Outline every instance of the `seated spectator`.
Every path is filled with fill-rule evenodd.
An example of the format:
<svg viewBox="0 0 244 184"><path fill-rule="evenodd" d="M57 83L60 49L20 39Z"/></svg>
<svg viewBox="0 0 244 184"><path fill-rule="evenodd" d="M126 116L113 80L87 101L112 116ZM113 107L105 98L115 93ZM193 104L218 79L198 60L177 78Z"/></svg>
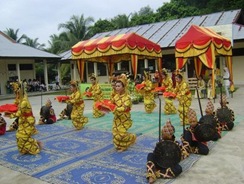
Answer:
<svg viewBox="0 0 244 184"><path fill-rule="evenodd" d="M38 125L39 124L52 124L56 122L56 117L53 107L52 109L52 104L50 100L48 99L45 105L41 107L40 113L40 117Z"/></svg>

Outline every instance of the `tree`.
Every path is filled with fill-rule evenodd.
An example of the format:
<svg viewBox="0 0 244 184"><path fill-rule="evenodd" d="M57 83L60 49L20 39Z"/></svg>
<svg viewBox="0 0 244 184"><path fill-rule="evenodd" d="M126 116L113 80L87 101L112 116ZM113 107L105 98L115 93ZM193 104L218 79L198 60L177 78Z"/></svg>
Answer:
<svg viewBox="0 0 244 184"><path fill-rule="evenodd" d="M114 24L109 21L105 19L106 20L99 19L90 29L89 34L90 36L88 37L91 37L98 33L100 33L114 30L115 28Z"/></svg>
<svg viewBox="0 0 244 184"><path fill-rule="evenodd" d="M148 6L141 8L138 13L133 13L131 17L130 24L131 26L142 25L151 23L155 22L155 14L152 9Z"/></svg>
<svg viewBox="0 0 244 184"><path fill-rule="evenodd" d="M38 38L32 39L26 36L22 37L26 40L22 43L25 45L29 45L28 46L42 50L44 50L45 44L42 44L38 43Z"/></svg>
<svg viewBox="0 0 244 184"><path fill-rule="evenodd" d="M126 28L130 26L129 21L129 16L128 16L124 14L123 15L119 15L115 16L112 20L111 18L111 23L113 24L116 29Z"/></svg>
<svg viewBox="0 0 244 184"><path fill-rule="evenodd" d="M18 43L22 43L21 42L26 36L24 33L22 36L21 35L19 39L18 35L19 29L13 30L15 29L9 28L7 28L6 31L3 32Z"/></svg>
<svg viewBox="0 0 244 184"><path fill-rule="evenodd" d="M58 27L59 30L63 28L67 34L71 34L69 36L70 39L75 39L77 44L78 41L84 40L88 38L88 33L92 23L94 22L94 19L92 17L84 18L84 16L83 15L79 16L81 17L73 15L68 22L59 24Z"/></svg>

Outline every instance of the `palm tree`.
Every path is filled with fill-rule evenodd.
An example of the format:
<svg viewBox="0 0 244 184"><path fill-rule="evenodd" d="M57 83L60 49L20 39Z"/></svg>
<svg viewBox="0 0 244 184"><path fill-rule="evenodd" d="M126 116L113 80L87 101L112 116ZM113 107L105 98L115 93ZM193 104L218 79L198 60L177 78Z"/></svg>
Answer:
<svg viewBox="0 0 244 184"><path fill-rule="evenodd" d="M92 17L84 18L84 16L83 15L79 16L81 17L73 15L68 22L59 24L58 27L59 31L61 28L65 29L65 33L66 32L69 39L69 41L75 42L73 44L77 43L79 41L86 39L88 39L88 33L92 23L94 22L94 19Z"/></svg>
<svg viewBox="0 0 244 184"><path fill-rule="evenodd" d="M22 43L21 42L26 36L24 33L19 39L18 36L19 29L15 30L11 28L7 28L6 31L3 32L18 43Z"/></svg>
<svg viewBox="0 0 244 184"><path fill-rule="evenodd" d="M23 42L24 45L28 45L28 46L42 50L44 50L45 44L42 44L38 43L38 38L32 39L26 36L22 37L25 39L25 42Z"/></svg>
<svg viewBox="0 0 244 184"><path fill-rule="evenodd" d="M122 15L118 15L112 19L111 20L111 21L116 28L117 29L126 28L130 26L129 23L129 16L128 16L124 14Z"/></svg>

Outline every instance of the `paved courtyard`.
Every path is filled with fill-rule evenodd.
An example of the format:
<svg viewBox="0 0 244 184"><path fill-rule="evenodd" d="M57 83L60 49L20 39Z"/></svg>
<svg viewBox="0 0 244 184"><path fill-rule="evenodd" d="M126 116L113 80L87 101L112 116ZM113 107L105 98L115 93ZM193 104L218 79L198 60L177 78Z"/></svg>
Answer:
<svg viewBox="0 0 244 184"><path fill-rule="evenodd" d="M234 110L236 116L239 123L232 131L227 133L223 138L219 140L214 148L210 152L208 156L203 156L186 172L178 177L173 183L176 184L193 184L197 183L199 184L203 183L220 184L233 184L231 183L239 184L244 183L244 117L243 109L244 105L244 86L240 86L234 94L233 98L229 98L229 107ZM1 165L0 168L0 184L16 184L20 183L25 184L46 184L46 182L37 179L29 176L9 169ZM38 121L39 116L39 112L41 105L45 103L48 98L53 102L53 106L57 115L58 115L65 106L65 103L59 103L53 99L56 97L52 94L39 95L37 96L33 96L29 95L29 99L31 103L33 110L34 115ZM86 105L85 110L87 112L92 112L92 100L85 100ZM6 97L0 96L0 104L13 103L13 99L3 99L8 97ZM200 114L198 101L193 98L192 107L194 109ZM141 111L145 110L142 103L141 103L133 106L132 110ZM201 101L203 110L204 110L208 99L202 99ZM214 101L215 108L219 107L218 99ZM11 124L12 120L5 118L7 120L8 126ZM160 101L156 98L157 103ZM162 99L162 107L164 103ZM177 105L177 101L175 101L175 105ZM154 110L158 112L158 108ZM160 183L160 180L156 182L156 183Z"/></svg>

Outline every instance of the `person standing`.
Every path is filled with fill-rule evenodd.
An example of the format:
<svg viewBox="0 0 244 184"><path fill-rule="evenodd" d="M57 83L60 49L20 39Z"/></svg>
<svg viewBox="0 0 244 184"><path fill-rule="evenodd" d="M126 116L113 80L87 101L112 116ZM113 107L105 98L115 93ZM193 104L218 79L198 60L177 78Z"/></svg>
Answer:
<svg viewBox="0 0 244 184"><path fill-rule="evenodd" d="M55 77L56 85L56 89L61 89L60 83L60 79L58 75Z"/></svg>
<svg viewBox="0 0 244 184"><path fill-rule="evenodd" d="M224 67L223 71L224 70L223 76L224 84L224 86L227 99L228 97L229 99L230 93L229 95L230 81L230 75L229 71L227 67Z"/></svg>
<svg viewBox="0 0 244 184"><path fill-rule="evenodd" d="M180 124L183 125L183 121L186 124L188 124L188 118L187 116L188 110L191 105L192 99L192 95L187 82L183 80L183 78L182 74L178 73L180 74L176 74L175 78L176 82L176 86L174 90L175 95L176 93L176 98L177 98L179 102L178 111L180 114Z"/></svg>
<svg viewBox="0 0 244 184"><path fill-rule="evenodd" d="M83 115L84 110L85 106L83 99L78 87L78 82L76 81L71 81L70 84L70 89L72 93L69 97L69 99L65 101L68 104L72 104L71 119L74 126L77 130L81 130L85 125L87 122L88 124L88 118Z"/></svg>
<svg viewBox="0 0 244 184"><path fill-rule="evenodd" d="M150 76L149 72L145 71L144 72L144 77L143 75L144 81L140 84L144 86L143 87L139 92L141 92L143 95L144 102L144 106L146 113L152 113L156 106L156 104L154 98L154 93L152 92L153 88L153 84L150 78Z"/></svg>
<svg viewBox="0 0 244 184"><path fill-rule="evenodd" d="M165 88L165 92L172 92L173 90L173 82L171 78L168 74L167 70L164 67L162 70L162 82L161 86ZM164 112L166 114L176 114L177 112L175 107L173 103L173 99L170 97L166 97L165 95L165 99Z"/></svg>
<svg viewBox="0 0 244 184"><path fill-rule="evenodd" d="M98 85L98 80L96 76L94 75L96 74L91 74L90 79L90 80L92 84L90 88L89 87L88 92L92 93L91 94L91 98L92 96L94 101L93 106L93 116L94 118L98 118L104 116L105 113L97 109L96 105L95 107L96 102L99 102L103 100L104 98L103 93L99 84Z"/></svg>
<svg viewBox="0 0 244 184"><path fill-rule="evenodd" d="M128 130L132 125L131 113L130 113L132 105L132 102L130 96L127 92L127 84L128 82L126 76L122 74L117 80L116 83L116 95L112 98L111 102L115 105L115 109L113 111L114 116L112 129L113 139L113 143L118 152L121 152L127 150L129 146L131 146L136 140L136 135L132 133L127 132Z"/></svg>

